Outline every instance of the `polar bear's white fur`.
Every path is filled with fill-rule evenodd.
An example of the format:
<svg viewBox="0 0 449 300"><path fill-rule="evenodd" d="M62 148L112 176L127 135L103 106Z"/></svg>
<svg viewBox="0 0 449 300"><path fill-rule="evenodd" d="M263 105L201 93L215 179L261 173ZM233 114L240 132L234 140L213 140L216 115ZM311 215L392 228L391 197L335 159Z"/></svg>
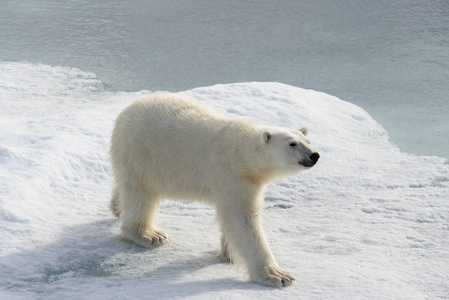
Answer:
<svg viewBox="0 0 449 300"><path fill-rule="evenodd" d="M317 162L320 155L309 146L306 127L300 130L258 125L244 119L231 118L220 114L194 99L172 94L158 94L145 97L136 101L123 111L117 118L111 141L111 155L114 183L110 208L121 221L121 238L151 249L168 241L167 235L155 227L154 218L160 200L166 198L192 201L198 200L215 205L222 236L222 247L220 257L226 261L230 261L230 254L247 268L250 278L257 282L278 287L291 285L294 281L294 277L281 269L277 264L268 245L261 223L261 215L265 185L276 177L294 174L311 167Z"/></svg>

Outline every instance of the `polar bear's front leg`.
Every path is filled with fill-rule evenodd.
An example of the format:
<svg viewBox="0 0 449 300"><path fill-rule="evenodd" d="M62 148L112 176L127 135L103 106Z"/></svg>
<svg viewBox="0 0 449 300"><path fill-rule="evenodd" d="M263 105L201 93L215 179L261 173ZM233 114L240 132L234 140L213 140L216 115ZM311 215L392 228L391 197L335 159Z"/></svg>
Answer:
<svg viewBox="0 0 449 300"><path fill-rule="evenodd" d="M235 251L239 258L237 262L241 259L247 267L250 278L254 281L267 285L277 287L283 287L288 286L294 283L295 279L291 274L281 269L277 264L269 247L261 225L260 210L255 207L259 205L253 205L247 202L236 201L231 204L217 206L219 220L223 231L231 249Z"/></svg>

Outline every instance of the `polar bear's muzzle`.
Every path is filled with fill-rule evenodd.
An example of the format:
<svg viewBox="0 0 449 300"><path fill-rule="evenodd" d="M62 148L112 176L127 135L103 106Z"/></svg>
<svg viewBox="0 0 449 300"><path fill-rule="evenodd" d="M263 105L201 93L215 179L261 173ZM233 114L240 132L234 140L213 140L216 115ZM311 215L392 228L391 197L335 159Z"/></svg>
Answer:
<svg viewBox="0 0 449 300"><path fill-rule="evenodd" d="M319 153L317 152L313 152L309 157L309 159L300 161L298 161L298 164L303 165L305 167L313 167L318 161L320 157Z"/></svg>

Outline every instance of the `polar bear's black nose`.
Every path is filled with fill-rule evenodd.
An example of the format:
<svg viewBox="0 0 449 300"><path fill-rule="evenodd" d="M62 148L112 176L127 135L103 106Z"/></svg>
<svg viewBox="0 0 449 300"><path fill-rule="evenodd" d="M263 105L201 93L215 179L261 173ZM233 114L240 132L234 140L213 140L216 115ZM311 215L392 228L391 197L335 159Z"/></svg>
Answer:
<svg viewBox="0 0 449 300"><path fill-rule="evenodd" d="M320 157L319 153L315 152L316 153L311 154L309 158L311 159L314 164L318 161Z"/></svg>

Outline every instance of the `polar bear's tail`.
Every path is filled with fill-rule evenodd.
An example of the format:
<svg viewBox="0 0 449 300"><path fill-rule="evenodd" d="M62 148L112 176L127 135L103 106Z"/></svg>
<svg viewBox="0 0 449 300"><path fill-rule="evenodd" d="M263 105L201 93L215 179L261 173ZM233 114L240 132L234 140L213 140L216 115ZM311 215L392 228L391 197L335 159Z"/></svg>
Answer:
<svg viewBox="0 0 449 300"><path fill-rule="evenodd" d="M115 187L113 190L112 197L110 201L109 209L110 209L114 216L118 218L119 217L121 212L120 207L120 199L118 191Z"/></svg>

